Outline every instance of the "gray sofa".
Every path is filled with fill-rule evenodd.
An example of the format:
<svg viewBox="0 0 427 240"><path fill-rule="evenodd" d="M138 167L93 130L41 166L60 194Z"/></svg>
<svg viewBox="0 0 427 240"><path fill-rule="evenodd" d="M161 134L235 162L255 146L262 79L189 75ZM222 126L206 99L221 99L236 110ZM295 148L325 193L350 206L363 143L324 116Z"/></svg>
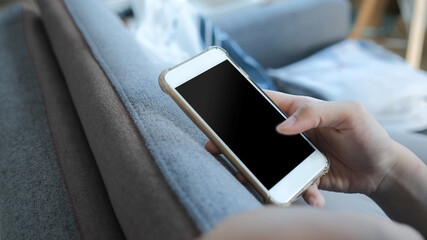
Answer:
<svg viewBox="0 0 427 240"><path fill-rule="evenodd" d="M235 179L225 159L212 157L204 148L206 138L157 85L157 78L161 70L169 66L156 63L136 42L120 20L99 0L39 0L36 7L24 4L12 6L0 12L0 239L190 239L207 232L222 220L236 213L262 207L260 201L251 191L250 186L244 186ZM239 42L244 49L266 67L282 66L303 58L326 46L345 38L348 30L349 6L346 1L336 0L293 0L268 5L216 20L218 24ZM377 206L365 196L327 193L327 208L352 210L385 216ZM396 137L425 159L426 138L422 135L396 133Z"/></svg>

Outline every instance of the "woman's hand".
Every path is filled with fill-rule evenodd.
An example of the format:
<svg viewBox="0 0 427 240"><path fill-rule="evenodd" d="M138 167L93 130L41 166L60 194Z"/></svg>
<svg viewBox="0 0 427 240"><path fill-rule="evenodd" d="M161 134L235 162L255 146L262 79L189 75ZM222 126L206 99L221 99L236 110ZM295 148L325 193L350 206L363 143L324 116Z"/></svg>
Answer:
<svg viewBox="0 0 427 240"><path fill-rule="evenodd" d="M366 109L359 103L352 101L326 102L307 97L295 96L273 91L265 91L270 98L290 117L285 121L277 126L277 131L282 134L290 135L305 132L318 148L330 160L330 168L328 173L307 189L303 196L306 202L313 206L320 207L324 206L325 200L318 188L334 191L363 193L369 196L394 220L408 224L418 230L427 239L427 229L424 225L427 221L427 166L413 153L390 138L386 132ZM219 153L218 149L210 140L205 147L213 154ZM283 146L283 154L286 155L286 146ZM239 181L244 181L242 176L238 175Z"/></svg>
<svg viewBox="0 0 427 240"><path fill-rule="evenodd" d="M354 101L348 101L328 102L306 97L289 95L284 93L265 90L266 94L289 116L287 120L277 126L277 131L282 134L290 135L305 132L312 141L318 148L330 161L330 171L308 189L302 197L312 206L323 207L325 200L317 188L334 191L363 193L368 195L374 192L383 179L396 164L395 149L401 147L390 138L386 132L366 109L360 104ZM218 149L212 142L208 141L206 145L207 150L214 154L220 153ZM283 146L283 154L286 155L286 146ZM237 177L243 181L242 176Z"/></svg>

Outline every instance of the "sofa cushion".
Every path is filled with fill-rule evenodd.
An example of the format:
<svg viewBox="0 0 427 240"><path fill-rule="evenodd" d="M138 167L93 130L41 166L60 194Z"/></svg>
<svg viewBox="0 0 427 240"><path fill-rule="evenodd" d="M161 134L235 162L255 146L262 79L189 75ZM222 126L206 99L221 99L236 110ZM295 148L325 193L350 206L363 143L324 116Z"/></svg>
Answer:
<svg viewBox="0 0 427 240"><path fill-rule="evenodd" d="M79 239L80 237L70 201L57 160L51 138L41 95L23 34L23 22L20 4L15 4L0 13L0 105L0 239Z"/></svg>
<svg viewBox="0 0 427 240"><path fill-rule="evenodd" d="M114 213L98 168L71 99L69 92L62 74L51 48L49 39L46 35L41 19L27 4L22 6L24 25L24 33L34 69L43 99L47 120L49 127L51 139L71 203L79 232L82 238L92 239L96 238L105 239L124 239L123 234Z"/></svg>
<svg viewBox="0 0 427 240"><path fill-rule="evenodd" d="M87 42L74 22L86 14L96 17L102 17L97 21L93 21L86 23L92 26L93 34L110 32L112 36L98 35L113 45L107 45L102 42L97 42L99 48L108 53L126 46L126 42L116 41L120 34L113 30L119 21L110 12L106 12L102 2L93 5L92 1L72 2L68 4L83 7L73 19L62 1L50 0L39 0L39 6L42 12L43 21L64 75L74 103L90 146L94 154L114 210L125 235L129 239L188 239L194 237L199 231L183 206L168 184L147 147L147 143L138 130L129 113L104 71L99 64ZM126 61L129 56L121 56L115 59L116 63L125 63L133 66L133 61ZM119 69L119 76L135 77L125 68ZM134 55L134 49L127 49L129 54ZM138 68L138 76L145 72ZM142 64L150 59L139 59ZM112 26L109 20L113 19ZM124 28L119 24L119 29Z"/></svg>
<svg viewBox="0 0 427 240"><path fill-rule="evenodd" d="M224 218L237 212L260 207L259 201L242 185L211 155L203 148L206 138L198 129L159 87L157 81L158 76L162 69L170 66L152 63L151 58L139 46L118 18L106 8L100 0L80 1L65 1L66 9L61 6L61 1L39 0L45 25L69 87L74 102L107 188L115 212L127 238L140 238L144 236L186 238L199 231L206 232ZM78 35L75 29L74 22L78 28Z"/></svg>
<svg viewBox="0 0 427 240"><path fill-rule="evenodd" d="M0 238L11 239L77 239L81 238L124 239L123 235L113 211L103 182L70 97L67 87L52 51L37 10L29 5L24 4L14 6L1 14L0 27L2 31L0 50L0 64L4 74L0 76L1 89L0 120L1 129L0 136L0 225Z"/></svg>
<svg viewBox="0 0 427 240"><path fill-rule="evenodd" d="M233 14L223 15L214 19L215 23L229 34L247 53L258 61L264 68L274 68L281 67L294 62L305 58L319 50L346 38L351 26L351 3L347 0L288 0L284 1L272 1L257 7L250 7L231 13Z"/></svg>
<svg viewBox="0 0 427 240"><path fill-rule="evenodd" d="M273 77L278 88L282 91L297 94L310 95L328 100L334 100L353 99L363 103L379 122L387 129L396 129L414 131L427 129L427 112L419 110L427 108L427 76L426 72L411 67L399 56L370 41L364 40L345 40L331 46L303 60L281 68L268 70L269 75Z"/></svg>

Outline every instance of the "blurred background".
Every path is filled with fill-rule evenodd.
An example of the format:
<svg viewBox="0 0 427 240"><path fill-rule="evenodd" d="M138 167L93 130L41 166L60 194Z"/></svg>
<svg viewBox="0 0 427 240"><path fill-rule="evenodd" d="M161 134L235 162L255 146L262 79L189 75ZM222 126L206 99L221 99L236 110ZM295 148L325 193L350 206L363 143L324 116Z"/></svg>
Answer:
<svg viewBox="0 0 427 240"><path fill-rule="evenodd" d="M406 59L413 66L427 71L427 42L424 37L426 29L426 25L427 19L426 15L427 5L427 0L350 0L352 7L352 30L349 34L349 38L366 38L372 40ZM206 17L211 19L220 18L222 15L227 14L247 8L255 8L273 2L287 0L186 0L194 5L196 9ZM135 0L104 0L111 9L121 16L126 21L132 17L132 4L135 4ZM0 9L5 7L10 4L19 0L0 0ZM24 2L32 2L35 0L20 0ZM152 1L150 0L140 0L143 1Z"/></svg>

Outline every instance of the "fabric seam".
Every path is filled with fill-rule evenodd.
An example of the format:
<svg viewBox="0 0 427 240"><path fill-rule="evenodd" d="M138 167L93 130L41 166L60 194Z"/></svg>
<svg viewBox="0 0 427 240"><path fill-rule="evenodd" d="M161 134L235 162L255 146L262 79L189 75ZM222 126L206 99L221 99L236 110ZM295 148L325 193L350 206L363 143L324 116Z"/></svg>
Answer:
<svg viewBox="0 0 427 240"><path fill-rule="evenodd" d="M133 126L139 133L137 134L142 141L146 145L145 148L147 149L151 159L154 161L155 165L166 181L166 183L170 186L170 190L178 201L180 202L181 207L186 210L187 215L192 221L193 226L195 223L192 217L188 214L188 210L182 202L171 186L174 185L178 190L184 190L176 186L169 181L167 179L164 175L162 170L158 164L160 164L156 160L147 146L147 143L142 135L141 131L138 126L134 123L134 119L129 112L129 108L127 106L123 101L122 97L117 93L116 86L112 84L106 72L109 72L115 78L115 82L120 86L117 87L125 92L119 80L118 82L114 73L110 70L108 65L106 64L103 56L96 49L92 48L93 42L89 34L88 35L83 27L79 27L79 23L78 25L76 21L80 21L78 13L73 17L68 8L71 7L62 0L62 4L63 3L76 29L80 30L81 35L90 51L93 58L97 63L100 68L103 72L107 80L112 88L115 92L123 106L131 120ZM183 191L187 197L187 199L191 199L191 202L193 206L195 205L193 200L189 197L187 191ZM135 113L136 112L135 108L131 102L131 111ZM140 115L136 114L138 122L140 122L139 116ZM129 100L127 95L125 95L125 100ZM97 55L102 59L97 59ZM199 208L195 206L196 210ZM201 232L197 229L199 234ZM170 173L169 171L166 172Z"/></svg>

